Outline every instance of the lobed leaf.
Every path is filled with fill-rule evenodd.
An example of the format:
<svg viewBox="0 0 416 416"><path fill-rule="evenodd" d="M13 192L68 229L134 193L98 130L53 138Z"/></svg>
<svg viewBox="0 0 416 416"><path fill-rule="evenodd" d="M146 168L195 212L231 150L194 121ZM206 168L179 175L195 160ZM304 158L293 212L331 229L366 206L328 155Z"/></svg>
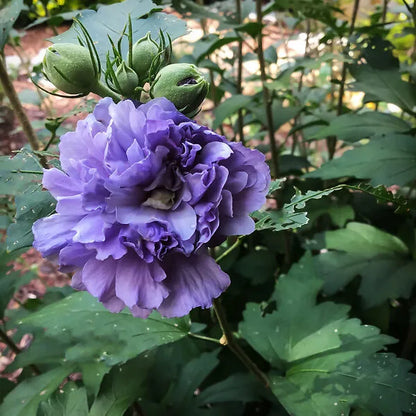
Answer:
<svg viewBox="0 0 416 416"><path fill-rule="evenodd" d="M277 303L277 310L268 314L263 313L259 304L248 304L244 313L244 320L240 323L239 330L241 334L253 348L263 356L279 373L274 370L269 374L272 390L290 414L297 416L309 415L314 416L336 416L349 414L350 409L355 405L380 412L383 416L399 416L403 412L415 413L416 375L408 373L412 363L397 358L391 354L374 354L388 344L394 342L393 338L380 334L376 327L361 324L359 320L348 318L349 306L326 302L317 304L316 299L323 284L319 271L311 255L307 253L298 264L293 265L288 274L280 277L272 298Z"/></svg>
<svg viewBox="0 0 416 416"><path fill-rule="evenodd" d="M312 178L331 179L351 176L362 179L370 179L370 184L374 186L381 185L387 186L394 185L403 186L416 178L416 166L414 162L416 155L416 142L414 137L407 135L391 134L386 136L374 136L368 144L358 146L351 150L344 153L341 157L331 160L318 169L305 175L306 178Z"/></svg>

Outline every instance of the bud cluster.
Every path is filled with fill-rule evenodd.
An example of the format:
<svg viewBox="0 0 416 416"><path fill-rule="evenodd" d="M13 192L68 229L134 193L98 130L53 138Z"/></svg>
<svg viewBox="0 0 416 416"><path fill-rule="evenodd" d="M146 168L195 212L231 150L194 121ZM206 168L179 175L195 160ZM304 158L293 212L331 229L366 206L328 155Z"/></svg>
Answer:
<svg viewBox="0 0 416 416"><path fill-rule="evenodd" d="M176 64L169 64L172 49L170 38L160 31L159 42L152 39L150 33L133 43L132 37L131 18L116 46L109 37L112 48L112 57L108 51L105 72L102 71L100 61L92 39L80 21L75 22L80 26L84 39L78 44L65 43L52 45L47 49L43 62L43 72L46 78L59 90L76 97L84 96L91 92L95 93L103 97L108 95L118 102L122 98L141 100L142 92L147 92L151 98L165 97L171 101L179 111L190 117L195 116L208 92L209 84L195 65L182 63ZM129 45L127 54L124 59L121 49L121 41L124 36L128 37Z"/></svg>

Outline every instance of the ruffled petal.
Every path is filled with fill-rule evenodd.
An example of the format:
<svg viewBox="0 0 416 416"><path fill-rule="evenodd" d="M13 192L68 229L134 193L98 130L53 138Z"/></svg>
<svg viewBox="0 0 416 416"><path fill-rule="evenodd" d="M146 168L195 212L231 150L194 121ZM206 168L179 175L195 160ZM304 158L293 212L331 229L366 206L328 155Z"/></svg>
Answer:
<svg viewBox="0 0 416 416"><path fill-rule="evenodd" d="M74 216L68 216L57 214L39 220L34 223L32 228L34 236L34 241L33 246L46 257L56 253L70 241L75 233L72 229L75 224L79 221L80 217Z"/></svg>
<svg viewBox="0 0 416 416"><path fill-rule="evenodd" d="M85 243L89 243L103 241L105 240L105 229L109 227L101 214L89 214L83 218L72 228L76 233L73 238L74 242Z"/></svg>
<svg viewBox="0 0 416 416"><path fill-rule="evenodd" d="M166 276L164 271L156 261L149 264L145 262L137 256L129 255L118 261L117 265L115 289L117 297L123 301L130 309L137 305L139 308L150 309L157 308L168 294L168 291L162 282Z"/></svg>
<svg viewBox="0 0 416 416"><path fill-rule="evenodd" d="M116 269L116 261L109 259L103 261L99 261L93 258L87 261L82 271L82 282L90 293L101 301L111 299L114 295L114 289Z"/></svg>
<svg viewBox="0 0 416 416"><path fill-rule="evenodd" d="M217 297L229 286L230 282L229 276L221 270L213 258L208 255L204 249L197 254L187 257L180 254L170 254L163 263L163 267L167 272L167 277L164 282L169 291L169 296L166 298L158 309L161 314L167 317L176 317L183 316L189 313L191 309L197 307L208 308L212 306L212 300Z"/></svg>

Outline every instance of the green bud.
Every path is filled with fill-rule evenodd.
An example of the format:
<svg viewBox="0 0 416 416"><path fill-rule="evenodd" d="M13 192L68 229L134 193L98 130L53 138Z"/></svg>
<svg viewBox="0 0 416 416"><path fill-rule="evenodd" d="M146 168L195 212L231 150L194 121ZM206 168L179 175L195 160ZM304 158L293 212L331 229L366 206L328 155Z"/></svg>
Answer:
<svg viewBox="0 0 416 416"><path fill-rule="evenodd" d="M98 81L98 74L88 49L82 46L75 44L65 43L59 44L51 45L47 50L43 62L43 71L48 80L52 83L59 89L64 92L71 94L85 94L89 93Z"/></svg>
<svg viewBox="0 0 416 416"><path fill-rule="evenodd" d="M148 74L148 72L151 67L153 61L160 52L159 45L150 38L150 31L146 36L140 39L133 45L132 50L131 67L135 72L139 78L140 82L144 81ZM130 63L130 57L129 53L126 61Z"/></svg>
<svg viewBox="0 0 416 416"><path fill-rule="evenodd" d="M139 80L137 75L134 70L127 66L127 64L123 61L118 67L116 71L116 77L118 85L120 92L124 97L131 98L133 97L135 88L139 86Z"/></svg>
<svg viewBox="0 0 416 416"><path fill-rule="evenodd" d="M209 88L209 84L195 65L183 63L169 65L161 69L157 75L155 81L152 85L150 91L151 98L161 97L165 97L171 101L176 107L180 111L189 117L193 117L199 112L199 108L208 93Z"/></svg>

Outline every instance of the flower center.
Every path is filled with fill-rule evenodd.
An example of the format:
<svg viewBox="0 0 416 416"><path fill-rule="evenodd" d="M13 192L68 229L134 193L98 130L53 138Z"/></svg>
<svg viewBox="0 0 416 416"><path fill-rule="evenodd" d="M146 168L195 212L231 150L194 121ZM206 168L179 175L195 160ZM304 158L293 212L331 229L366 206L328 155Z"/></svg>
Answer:
<svg viewBox="0 0 416 416"><path fill-rule="evenodd" d="M175 200L175 193L166 189L156 189L151 192L149 197L141 204L144 206L148 206L156 209L167 210L171 208L174 204Z"/></svg>

